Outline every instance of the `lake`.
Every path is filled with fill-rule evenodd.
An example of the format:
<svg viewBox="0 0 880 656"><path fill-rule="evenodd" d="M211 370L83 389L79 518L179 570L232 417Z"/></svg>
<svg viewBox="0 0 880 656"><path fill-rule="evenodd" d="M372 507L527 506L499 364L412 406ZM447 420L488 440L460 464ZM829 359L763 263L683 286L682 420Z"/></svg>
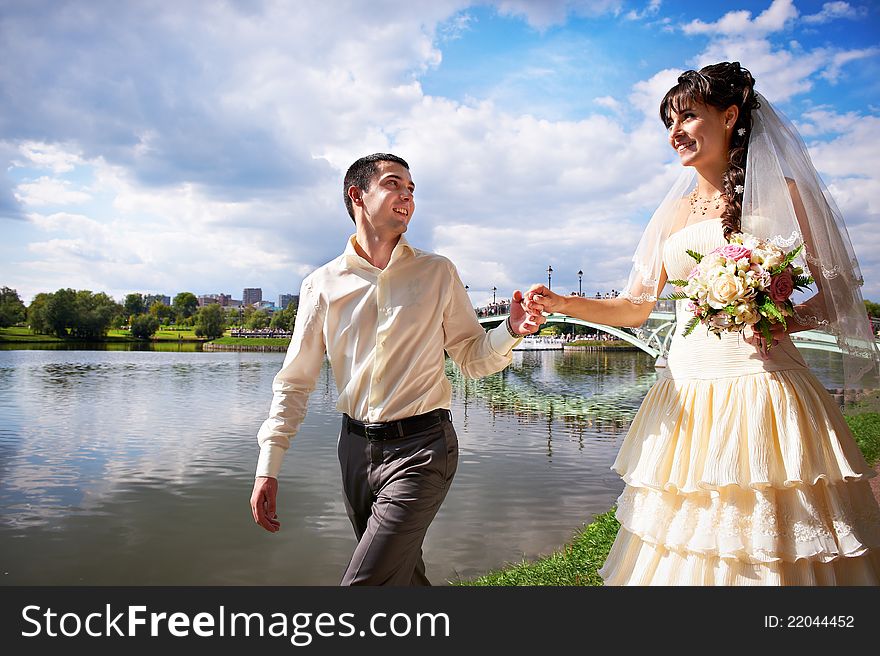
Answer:
<svg viewBox="0 0 880 656"><path fill-rule="evenodd" d="M248 506L258 449L255 435L269 408L272 379L282 363L283 353L200 352L193 350L70 350L44 349L0 349L0 581L5 585L336 585L356 543L342 501L336 445L340 423L332 377L326 363L310 402L308 414L284 461L277 509L283 529L273 536L254 525ZM576 530L612 505L624 486L609 468L636 410L656 376L652 359L641 352L540 352L515 352L513 364L504 372L476 381L464 380L450 362L446 368L454 389L452 411L460 442L460 465L448 497L428 533L424 549L428 575L434 584L475 576L508 563L537 557L560 548ZM811 365L828 388L838 386L839 368L832 353L808 352Z"/></svg>

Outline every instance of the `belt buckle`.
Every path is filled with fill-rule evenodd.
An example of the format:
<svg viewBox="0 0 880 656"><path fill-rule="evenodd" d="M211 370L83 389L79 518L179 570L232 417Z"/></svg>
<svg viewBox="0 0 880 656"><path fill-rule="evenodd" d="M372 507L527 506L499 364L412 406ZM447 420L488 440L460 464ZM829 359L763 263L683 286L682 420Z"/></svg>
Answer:
<svg viewBox="0 0 880 656"><path fill-rule="evenodd" d="M384 439L383 432L385 425L373 423L372 424L364 423L363 425L365 437L370 441L375 441Z"/></svg>

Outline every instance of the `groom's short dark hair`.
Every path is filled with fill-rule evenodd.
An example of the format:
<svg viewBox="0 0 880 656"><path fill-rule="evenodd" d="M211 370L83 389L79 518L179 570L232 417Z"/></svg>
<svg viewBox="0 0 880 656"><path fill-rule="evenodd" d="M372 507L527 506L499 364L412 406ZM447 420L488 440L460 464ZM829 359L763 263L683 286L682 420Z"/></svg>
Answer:
<svg viewBox="0 0 880 656"><path fill-rule="evenodd" d="M345 206L352 220L354 221L353 205L347 191L352 185L365 192L369 190L370 181L378 169L377 162L393 162L401 165L408 170L410 168L407 162L398 156L387 153L375 153L356 160L349 168L344 178L343 189Z"/></svg>

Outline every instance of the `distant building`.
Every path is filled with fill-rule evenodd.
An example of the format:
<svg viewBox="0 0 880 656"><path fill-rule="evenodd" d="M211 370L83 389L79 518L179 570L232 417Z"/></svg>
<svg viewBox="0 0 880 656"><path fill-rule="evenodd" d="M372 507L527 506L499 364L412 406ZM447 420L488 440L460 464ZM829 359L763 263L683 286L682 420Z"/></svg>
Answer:
<svg viewBox="0 0 880 656"><path fill-rule="evenodd" d="M272 301L260 301L256 303L255 302L254 307L259 310L264 310L272 314L277 309Z"/></svg>
<svg viewBox="0 0 880 656"><path fill-rule="evenodd" d="M288 305L293 304L294 309L298 307L299 295L289 294L280 294L279 297L278 305L282 310L286 309Z"/></svg>
<svg viewBox="0 0 880 656"><path fill-rule="evenodd" d="M153 303L158 302L167 306L171 306L171 299L168 295L154 294L144 294L144 300L145 306L148 310L153 304Z"/></svg>
<svg viewBox="0 0 880 656"><path fill-rule="evenodd" d="M244 288L243 293L242 304L246 306L249 305L253 305L262 301L262 288Z"/></svg>
<svg viewBox="0 0 880 656"><path fill-rule="evenodd" d="M207 294L198 296L198 303L200 307L211 304L218 304L224 307L230 306L232 300L229 295L220 293L221 294Z"/></svg>

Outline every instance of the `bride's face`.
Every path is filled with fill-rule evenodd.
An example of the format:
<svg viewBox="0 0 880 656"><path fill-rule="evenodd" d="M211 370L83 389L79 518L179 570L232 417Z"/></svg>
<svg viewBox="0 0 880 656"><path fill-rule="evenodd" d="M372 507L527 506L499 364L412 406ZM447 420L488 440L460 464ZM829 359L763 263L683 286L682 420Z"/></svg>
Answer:
<svg viewBox="0 0 880 656"><path fill-rule="evenodd" d="M724 112L700 103L695 103L691 106L683 107L680 112L670 111L671 124L668 126L669 144L679 153L681 165L698 167L702 165L717 166L727 161L731 129L727 126L732 124Z"/></svg>

